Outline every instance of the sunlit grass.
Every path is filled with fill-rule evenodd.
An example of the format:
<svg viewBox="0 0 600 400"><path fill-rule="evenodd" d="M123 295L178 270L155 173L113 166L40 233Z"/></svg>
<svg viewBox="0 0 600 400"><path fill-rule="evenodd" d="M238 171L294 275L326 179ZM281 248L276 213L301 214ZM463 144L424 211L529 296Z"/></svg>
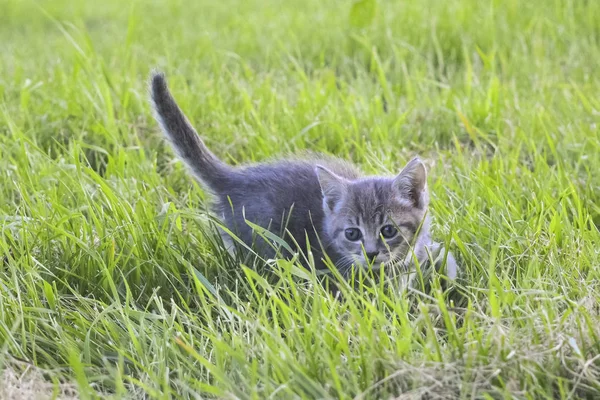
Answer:
<svg viewBox="0 0 600 400"><path fill-rule="evenodd" d="M4 0L0 9L0 363L20 372L29 363L43 370L46 383L71 382L82 396L177 398L386 398L393 396L444 398L567 398L600 396L599 244L600 120L600 3L589 1L473 1L378 2L374 19L361 27L350 17L352 3L339 1L141 2L39 2ZM414 154L420 154L429 167L435 240L450 243L464 270L450 292L442 291L443 278L434 277L427 290L391 291L371 281L353 288L342 285L343 299L337 300L319 284L319 277L287 261L273 261L271 276L262 275L224 252L207 211L207 197L163 142L147 102L147 80L153 67L166 71L174 95L213 151L234 165L306 150L327 152L358 163L367 173L394 173Z"/></svg>

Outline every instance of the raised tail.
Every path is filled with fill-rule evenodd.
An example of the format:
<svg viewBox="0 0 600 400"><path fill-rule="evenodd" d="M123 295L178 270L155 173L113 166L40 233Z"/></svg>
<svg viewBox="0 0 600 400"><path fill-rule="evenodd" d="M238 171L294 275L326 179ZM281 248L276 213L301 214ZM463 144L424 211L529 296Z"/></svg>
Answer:
<svg viewBox="0 0 600 400"><path fill-rule="evenodd" d="M190 167L195 176L207 185L209 189L221 194L227 187L233 173L232 168L220 160L207 148L170 93L163 73L153 73L151 80L151 96L155 111L155 117L181 159Z"/></svg>

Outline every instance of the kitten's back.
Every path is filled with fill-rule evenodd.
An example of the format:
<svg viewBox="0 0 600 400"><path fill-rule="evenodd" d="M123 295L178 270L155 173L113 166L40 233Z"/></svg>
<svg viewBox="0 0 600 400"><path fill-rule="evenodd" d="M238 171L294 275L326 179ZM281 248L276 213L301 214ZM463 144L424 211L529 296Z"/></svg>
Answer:
<svg viewBox="0 0 600 400"><path fill-rule="evenodd" d="M327 238L323 236L323 223L322 192L315 170L317 165L325 166L341 176L351 179L358 178L358 171L350 164L333 158L313 156L308 159L295 159L284 161L276 161L236 168L235 184L231 186L219 194L216 209L228 227L233 227L236 233L245 243L252 242L252 231L244 220L248 220L260 226L265 227L287 239L292 236L301 249L306 249L306 240L307 236L314 253L320 254L319 244L327 245ZM262 248L262 253L269 253L268 249ZM284 233L287 229L289 236Z"/></svg>

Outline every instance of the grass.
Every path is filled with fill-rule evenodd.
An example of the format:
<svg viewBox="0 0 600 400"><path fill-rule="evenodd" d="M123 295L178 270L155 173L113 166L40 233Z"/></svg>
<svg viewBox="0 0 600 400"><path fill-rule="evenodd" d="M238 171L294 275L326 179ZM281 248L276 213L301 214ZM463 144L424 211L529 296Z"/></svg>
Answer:
<svg viewBox="0 0 600 400"><path fill-rule="evenodd" d="M32 368L51 398L75 385L80 398L389 398L591 398L600 396L600 206L600 75L600 2L569 0L527 1L430 0L397 2L364 0L354 8L350 1L211 1L91 2L0 0L0 315L0 364L6 368L1 386L16 385L14 377ZM338 302L316 284L316 277L287 261L276 261L272 280L223 252L206 211L207 198L162 140L147 102L147 79L153 67L166 71L173 93L213 150L231 164L260 160L306 149L330 153L356 162L368 173L393 173L416 153L429 163L435 239L452 244L464 271L453 291L443 292L437 277L429 289L398 293L365 283Z"/></svg>

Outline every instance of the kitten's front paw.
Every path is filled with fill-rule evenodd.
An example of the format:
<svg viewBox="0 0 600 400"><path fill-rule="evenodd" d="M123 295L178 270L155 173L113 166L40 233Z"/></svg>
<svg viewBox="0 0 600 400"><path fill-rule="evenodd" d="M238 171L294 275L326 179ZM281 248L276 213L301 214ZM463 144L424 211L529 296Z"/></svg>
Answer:
<svg viewBox="0 0 600 400"><path fill-rule="evenodd" d="M451 252L446 250L444 246L438 243L433 243L429 248L430 254L434 263L436 272L443 274L452 280L456 279L458 274L458 265L455 258Z"/></svg>
<svg viewBox="0 0 600 400"><path fill-rule="evenodd" d="M458 272L458 266L456 261L452 253L448 251L445 266L445 270L446 274L445 274L448 278L453 280L457 278ZM436 265L436 270L440 271L440 268L443 268L443 259L440 259Z"/></svg>

